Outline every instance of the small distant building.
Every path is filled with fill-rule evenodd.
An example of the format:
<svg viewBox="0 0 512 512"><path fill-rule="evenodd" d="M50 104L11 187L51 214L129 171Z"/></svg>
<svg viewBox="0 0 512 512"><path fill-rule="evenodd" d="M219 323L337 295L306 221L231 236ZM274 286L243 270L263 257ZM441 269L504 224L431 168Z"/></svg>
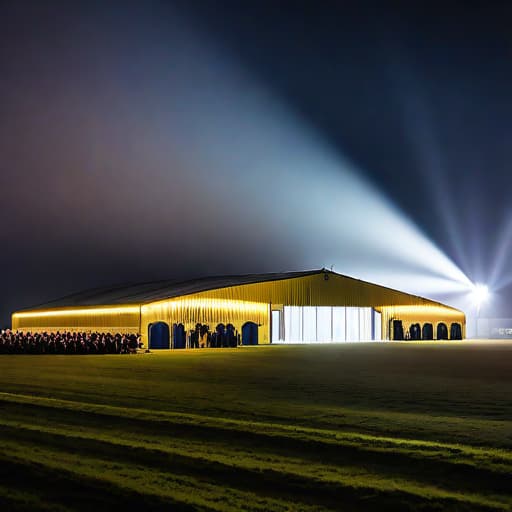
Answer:
<svg viewBox="0 0 512 512"><path fill-rule="evenodd" d="M476 317L476 327L474 337L486 339L512 339L512 318L496 318Z"/></svg>
<svg viewBox="0 0 512 512"><path fill-rule="evenodd" d="M342 275L325 269L311 271L210 277L184 281L162 281L89 290L71 295L30 309L15 312L12 316L13 330L36 332L47 331L103 331L141 334L144 342L152 348L183 348L183 335L198 324L207 324L213 331L218 324L232 324L240 334L242 344L266 344L276 342L335 342L404 339L460 339L465 337L465 315L461 311L434 301Z"/></svg>

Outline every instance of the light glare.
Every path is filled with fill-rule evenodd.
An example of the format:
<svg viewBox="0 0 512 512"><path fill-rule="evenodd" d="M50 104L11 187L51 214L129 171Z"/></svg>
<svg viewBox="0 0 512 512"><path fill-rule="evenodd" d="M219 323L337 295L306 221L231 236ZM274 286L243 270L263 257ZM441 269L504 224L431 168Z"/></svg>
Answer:
<svg viewBox="0 0 512 512"><path fill-rule="evenodd" d="M475 305L479 309L483 303L487 301L489 297L489 290L487 286L482 284L476 283L472 291L472 298Z"/></svg>

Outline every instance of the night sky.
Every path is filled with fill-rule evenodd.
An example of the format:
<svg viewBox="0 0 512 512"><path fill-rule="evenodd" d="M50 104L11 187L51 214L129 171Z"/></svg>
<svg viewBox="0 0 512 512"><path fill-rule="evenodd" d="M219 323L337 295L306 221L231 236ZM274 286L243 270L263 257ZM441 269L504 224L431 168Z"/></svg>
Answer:
<svg viewBox="0 0 512 512"><path fill-rule="evenodd" d="M404 238L371 207L377 196L458 266L472 282L490 283L494 297L487 314L512 317L512 266L509 258L512 239L512 7L490 2L428 4L421 2L156 2L106 2L0 1L0 223L2 235L0 325L10 325L10 313L83 288L117 283L235 273L298 270L334 265L334 270L364 278L372 278L371 265L389 266L391 276L401 266L435 265L411 237ZM345 228L363 211L367 212L358 232L369 230L357 253L358 237ZM355 203L336 204L336 188L354 190ZM349 263L364 251L370 255L365 273ZM394 249L388 253L367 241L378 233ZM379 280L413 292L423 292L408 281Z"/></svg>

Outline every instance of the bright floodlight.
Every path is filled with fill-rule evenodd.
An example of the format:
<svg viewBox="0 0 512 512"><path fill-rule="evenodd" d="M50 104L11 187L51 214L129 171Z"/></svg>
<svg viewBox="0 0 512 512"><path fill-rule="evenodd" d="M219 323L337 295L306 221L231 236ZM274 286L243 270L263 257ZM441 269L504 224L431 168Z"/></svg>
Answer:
<svg viewBox="0 0 512 512"><path fill-rule="evenodd" d="M485 302L486 302L489 297L489 291L487 286L482 284L475 284L475 285L472 291L472 296L474 304L479 308Z"/></svg>

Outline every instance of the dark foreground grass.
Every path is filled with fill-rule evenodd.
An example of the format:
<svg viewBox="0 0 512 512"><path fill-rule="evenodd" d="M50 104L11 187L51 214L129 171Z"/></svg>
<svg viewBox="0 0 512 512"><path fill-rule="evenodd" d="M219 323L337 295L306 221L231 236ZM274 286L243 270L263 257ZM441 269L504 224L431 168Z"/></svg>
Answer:
<svg viewBox="0 0 512 512"><path fill-rule="evenodd" d="M385 511L440 510L510 510L512 506L512 343L479 343L413 344L359 344L284 347L280 346L116 356L0 356L0 510L233 510L374 510Z"/></svg>

